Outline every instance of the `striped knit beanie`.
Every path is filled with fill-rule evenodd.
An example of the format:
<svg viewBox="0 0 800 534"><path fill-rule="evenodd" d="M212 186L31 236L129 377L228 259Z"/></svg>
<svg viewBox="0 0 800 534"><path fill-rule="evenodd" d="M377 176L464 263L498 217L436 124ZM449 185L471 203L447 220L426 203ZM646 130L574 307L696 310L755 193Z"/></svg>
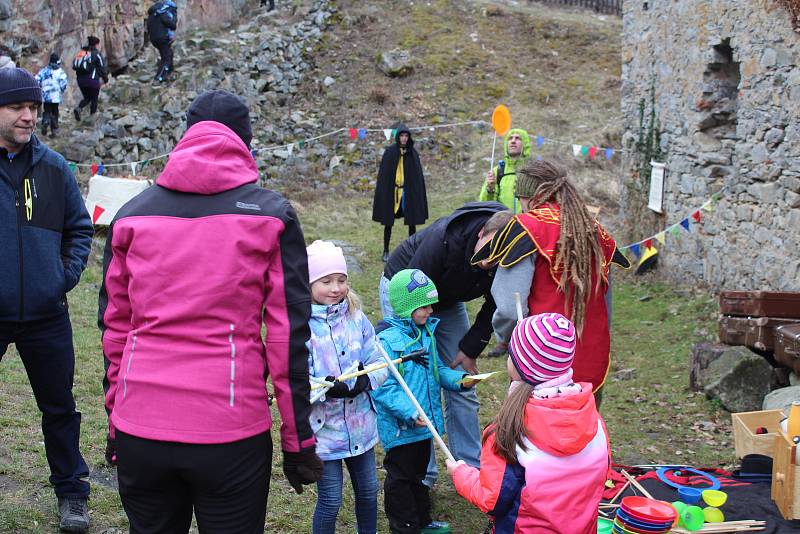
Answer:
<svg viewBox="0 0 800 534"><path fill-rule="evenodd" d="M558 313L545 313L525 318L516 325L512 333L509 345L510 357L516 369L524 381L534 385L549 381L562 375L570 370L574 357L576 335L574 326L570 320Z"/></svg>

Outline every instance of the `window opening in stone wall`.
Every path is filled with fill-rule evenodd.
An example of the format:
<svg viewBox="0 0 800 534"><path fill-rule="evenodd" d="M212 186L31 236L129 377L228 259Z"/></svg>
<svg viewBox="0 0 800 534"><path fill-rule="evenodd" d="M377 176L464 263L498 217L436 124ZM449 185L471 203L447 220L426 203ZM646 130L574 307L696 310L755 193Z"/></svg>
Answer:
<svg viewBox="0 0 800 534"><path fill-rule="evenodd" d="M711 60L707 65L703 75L702 95L697 102L696 109L701 114L696 128L710 142L705 146L717 145L713 150L715 156L706 160L712 167L707 175L720 177L729 174L737 132L738 95L741 76L740 71L740 63L734 60L734 51L730 44L730 39L725 39L710 49Z"/></svg>

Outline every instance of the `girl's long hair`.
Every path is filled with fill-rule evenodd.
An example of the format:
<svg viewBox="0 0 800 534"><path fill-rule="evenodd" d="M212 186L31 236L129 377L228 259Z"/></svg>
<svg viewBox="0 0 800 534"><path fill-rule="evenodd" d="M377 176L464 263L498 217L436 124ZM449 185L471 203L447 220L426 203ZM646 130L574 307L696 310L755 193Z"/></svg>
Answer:
<svg viewBox="0 0 800 534"><path fill-rule="evenodd" d="M346 296L346 300L348 301L348 315L355 315L357 311L362 310L362 301L360 297L348 284L348 292Z"/></svg>
<svg viewBox="0 0 800 534"><path fill-rule="evenodd" d="M518 172L522 179L532 184L532 188L530 210L554 200L560 207L560 234L553 269L562 273L557 286L565 294L567 306L565 313L573 322L579 335L581 334L585 323L586 306L591 297L591 290L593 274L598 282L595 287L595 292L599 291L603 268L603 255L600 245L596 221L588 211L579 193L573 184L567 177L566 170L554 162L543 160L531 160Z"/></svg>
<svg viewBox="0 0 800 534"><path fill-rule="evenodd" d="M484 443L490 435L495 434L494 452L500 456L509 464L517 463L516 447L526 448L523 440L524 436L531 437L524 425L524 419L525 407L533 391L533 385L520 381L510 393L503 402L497 415L484 434L483 439Z"/></svg>

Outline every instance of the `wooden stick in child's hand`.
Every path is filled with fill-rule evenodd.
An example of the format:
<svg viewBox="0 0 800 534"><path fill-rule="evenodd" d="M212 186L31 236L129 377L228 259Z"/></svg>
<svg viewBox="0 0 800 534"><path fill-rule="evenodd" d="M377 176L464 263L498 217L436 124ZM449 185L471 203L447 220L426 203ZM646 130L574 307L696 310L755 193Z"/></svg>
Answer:
<svg viewBox="0 0 800 534"><path fill-rule="evenodd" d="M514 292L515 300L517 315L518 322L523 320L523 315L521 301L521 297L519 292Z"/></svg>
<svg viewBox="0 0 800 534"><path fill-rule="evenodd" d="M417 411L419 417L424 421L425 425L432 434L435 442L444 453L449 460L456 461L456 460L445 444L428 417L409 388L405 381L396 368L392 360L380 343L375 343L382 354L388 365L390 371L406 394L414 407Z"/></svg>
<svg viewBox="0 0 800 534"><path fill-rule="evenodd" d="M389 365L385 362L372 364L361 370L343 374L334 379L340 382L379 370L385 368ZM396 364L411 361L415 361L427 366L429 360L425 357L428 352L424 349L419 349L392 361ZM330 388L332 384L323 381L319 381L312 385L311 390L326 387Z"/></svg>

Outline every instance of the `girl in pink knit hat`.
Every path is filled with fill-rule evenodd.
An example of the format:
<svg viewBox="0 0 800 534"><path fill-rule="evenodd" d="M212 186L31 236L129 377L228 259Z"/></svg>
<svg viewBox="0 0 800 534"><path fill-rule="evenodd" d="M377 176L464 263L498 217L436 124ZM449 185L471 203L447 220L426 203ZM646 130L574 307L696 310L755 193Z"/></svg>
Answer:
<svg viewBox="0 0 800 534"><path fill-rule="evenodd" d="M604 422L597 411L591 384L572 382L572 365L575 349L576 331L571 321L559 313L546 313L524 318L514 327L509 344L508 372L512 380L508 395L495 419L484 431L480 470L461 462L446 462L459 494L488 515L495 534L511 534L516 532L594 534L597 527L598 508L610 463L610 447Z"/></svg>
<svg viewBox="0 0 800 534"><path fill-rule="evenodd" d="M314 241L307 249L312 301L312 311L310 321L311 338L308 342L310 377L335 383L323 396L313 401L310 420L317 442L317 453L323 461L323 476L318 482L318 498L312 521L312 534L335 534L336 520L343 496L343 464L347 467L354 490L358 534L375 534L377 530L377 503L378 483L374 447L378 443L377 416L369 394L386 380L389 371L383 369L342 381L334 379L349 370L361 369L384 360L375 343L375 333L372 325L361 310L360 300L349 287L346 262L342 249L329 241Z"/></svg>

